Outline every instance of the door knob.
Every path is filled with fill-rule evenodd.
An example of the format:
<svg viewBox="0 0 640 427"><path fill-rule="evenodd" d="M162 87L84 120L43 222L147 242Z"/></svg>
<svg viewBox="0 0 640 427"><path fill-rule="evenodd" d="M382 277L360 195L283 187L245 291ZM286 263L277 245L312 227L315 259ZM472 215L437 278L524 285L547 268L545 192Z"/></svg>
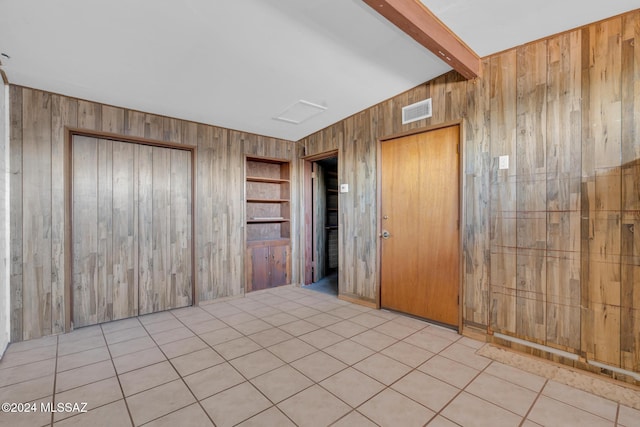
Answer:
<svg viewBox="0 0 640 427"><path fill-rule="evenodd" d="M383 230L380 236L381 237L384 239L388 239L391 235L387 230Z"/></svg>

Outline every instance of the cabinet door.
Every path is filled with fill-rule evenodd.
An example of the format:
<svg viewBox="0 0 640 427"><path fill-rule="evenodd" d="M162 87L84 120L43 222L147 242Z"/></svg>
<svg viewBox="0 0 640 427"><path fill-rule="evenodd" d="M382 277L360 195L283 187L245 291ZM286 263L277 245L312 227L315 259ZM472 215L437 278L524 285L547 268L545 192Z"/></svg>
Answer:
<svg viewBox="0 0 640 427"><path fill-rule="evenodd" d="M251 290L257 290L269 288L270 278L270 248L266 246L258 246L251 249L251 269L252 271Z"/></svg>
<svg viewBox="0 0 640 427"><path fill-rule="evenodd" d="M287 264L288 246L281 245L279 246L273 246L269 248L269 258L270 264L269 268L271 277L269 286L274 287L288 284L287 269Z"/></svg>

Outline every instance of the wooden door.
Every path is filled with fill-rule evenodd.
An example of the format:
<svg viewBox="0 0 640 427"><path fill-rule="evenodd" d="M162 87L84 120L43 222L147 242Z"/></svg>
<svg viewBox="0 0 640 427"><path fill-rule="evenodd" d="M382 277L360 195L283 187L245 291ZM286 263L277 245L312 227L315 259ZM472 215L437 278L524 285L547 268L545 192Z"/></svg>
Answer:
<svg viewBox="0 0 640 427"><path fill-rule="evenodd" d="M189 151L80 136L74 136L72 143L72 300L73 321L75 328L188 305L192 303L192 244L191 156Z"/></svg>
<svg viewBox="0 0 640 427"><path fill-rule="evenodd" d="M381 196L382 232L388 232L389 236L381 239L382 260L381 265L381 303L383 307L407 313L449 325L458 325L459 265L459 161L457 150L459 139L459 126L454 126L382 142L381 161Z"/></svg>

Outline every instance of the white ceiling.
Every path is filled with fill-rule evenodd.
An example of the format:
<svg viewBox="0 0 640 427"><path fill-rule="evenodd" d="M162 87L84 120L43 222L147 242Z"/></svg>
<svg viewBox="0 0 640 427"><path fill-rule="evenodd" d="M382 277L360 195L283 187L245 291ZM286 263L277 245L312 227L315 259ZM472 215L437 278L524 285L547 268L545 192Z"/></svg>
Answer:
<svg viewBox="0 0 640 427"><path fill-rule="evenodd" d="M0 0L0 52L10 55L10 59L2 59L4 71L12 83L119 106L291 140L297 140L344 118L450 70L448 66L384 19L360 0L61 0ZM640 0L593 1L575 0L540 0L532 2L505 0L420 0L481 56L640 7ZM273 119L300 99L325 107L325 111L298 125Z"/></svg>
<svg viewBox="0 0 640 427"><path fill-rule="evenodd" d="M482 57L495 53L529 42L588 24L629 11L640 8L640 0L536 0L532 1L512 0L419 0L425 5L472 49Z"/></svg>

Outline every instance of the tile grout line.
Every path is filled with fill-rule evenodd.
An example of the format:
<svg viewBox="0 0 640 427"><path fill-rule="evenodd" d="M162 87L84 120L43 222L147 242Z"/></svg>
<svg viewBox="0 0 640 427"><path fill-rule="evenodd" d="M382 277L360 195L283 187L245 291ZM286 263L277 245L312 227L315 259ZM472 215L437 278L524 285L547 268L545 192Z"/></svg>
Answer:
<svg viewBox="0 0 640 427"><path fill-rule="evenodd" d="M353 337L373 330L377 327L391 321L393 319L387 319L382 323L373 327L368 327L356 322L351 322L367 328L366 330L350 337L345 337L328 329L327 328L343 321L351 321L349 320L365 313L363 312L348 318L343 318L339 316L340 320L325 326L320 326L312 322L310 322L319 328L315 330L307 333L311 333L320 330L324 330L335 334L343 338L339 341L321 349L320 349L303 340L302 341L310 345L316 349L316 353L320 352L336 360L345 365L345 368L341 369L325 378L319 381L316 381L308 377L302 372L288 363L289 366L313 382L311 386L297 392L283 401L288 399L314 386L317 386L331 395L351 409L349 411L332 422L330 425L334 425L354 412L357 413L373 423L379 425L375 422L365 415L356 410L361 406L390 387L376 379L354 367L354 365L374 355L378 354L385 349L401 341L394 337L390 337L396 340L395 342L377 351L356 341L351 340ZM353 369L357 372L370 378L373 380L382 384L384 388L367 399L356 407L353 406L331 391L326 388L320 383L336 375L349 369L349 368ZM352 364L348 364L324 351L328 347L342 343L348 341L353 342L375 352L374 353ZM328 312L322 311L318 314L329 314ZM294 338L300 339L300 336L308 334L306 333ZM378 331L374 331L385 335L390 336ZM302 358L295 360L299 360L307 356L303 356ZM312 308L314 307L306 306Z"/></svg>
<svg viewBox="0 0 640 427"><path fill-rule="evenodd" d="M610 419L589 410L579 407L572 403L567 402L553 396L544 396L550 399L570 407L609 422L615 422ZM619 409L620 403L586 391L571 386L563 383L555 382L557 383L588 394L591 396L617 404L617 408ZM548 379L547 377L547 382L555 380L552 379Z"/></svg>
<svg viewBox="0 0 640 427"><path fill-rule="evenodd" d="M150 333L141 321L142 326L145 330L158 349L163 355L174 370L182 382L189 391L201 409L215 427L215 424L206 410L205 410L200 401L187 383L182 375L165 352ZM145 424L177 412L192 405L190 404L183 407L178 408L168 413L159 416L144 423ZM143 390L136 394L136 395L165 385L176 380L174 380ZM194 333L187 325L170 310L169 311L172 315L191 332ZM163 363L162 361L157 363ZM195 335L199 337L196 333ZM205 344L209 344L205 342ZM143 367L139 369L145 368Z"/></svg>
<svg viewBox="0 0 640 427"><path fill-rule="evenodd" d="M542 395L544 389L547 385L549 381L549 379L545 379L545 381L536 396L519 425L519 427L522 427L525 422L527 421L530 414L533 409Z"/></svg>
<svg viewBox="0 0 640 427"><path fill-rule="evenodd" d="M122 394L122 399L125 405L132 426L136 426L132 416L122 385L121 381L112 356L110 348L105 335L104 330L101 325L99 327L102 332L102 336L105 342L106 347L109 354L109 359L111 362L114 372L114 373ZM137 321L141 324L141 322Z"/></svg>
<svg viewBox="0 0 640 427"><path fill-rule="evenodd" d="M213 351L221 357L225 361L215 366L217 366L223 363L227 363L232 368L244 379L244 382L248 383L260 393L265 399L271 403L271 407L264 409L264 410L252 415L246 419L239 421L241 423L274 407L285 416L290 419L288 415L282 411L277 407L277 403L275 403L270 399L258 388L241 372L227 359L215 350L213 346L203 339L185 323L181 319L174 315L178 321L182 323L185 327L203 342ZM200 400L191 389L184 379L182 375L175 367L171 361L166 355L162 349L158 346L160 350L167 358L167 360L178 374L180 378L193 396L196 400L198 404L206 415L211 421L213 425L215 425L214 421L210 416L208 412L203 407ZM209 312L208 312L213 318L221 321L230 328L240 333L242 337L247 338L254 342L259 346L260 346L260 350L253 351L241 356L238 356L237 358L246 356L246 355L255 353L262 350L266 350L282 361L285 365L289 365L288 363L281 359L276 355L271 352L265 347L254 341L248 336L243 333L216 316ZM219 391L210 396L205 397L203 400L207 399L220 393L224 392L233 388L241 384L237 384ZM280 368L281 366L270 370L263 373L258 376L268 373ZM194 372L188 375L190 375L209 369L211 367L207 367L199 371ZM313 385L299 391L300 392L305 390L313 386ZM221 343L220 344L227 342L234 341L233 340L228 340ZM174 411L170 413L173 413L183 408L181 408ZM241 309L240 310L246 313L247 312ZM170 414L164 414L163 417ZM278 328L274 326L270 324L274 328ZM191 355L193 353L186 353ZM162 418L159 417L155 419ZM237 359L235 358L230 360Z"/></svg>
<svg viewBox="0 0 640 427"><path fill-rule="evenodd" d="M274 408L284 415L288 419L295 425L297 426L294 420L291 419L289 415L278 407L279 404L294 396L307 390L315 386L319 386L320 387L328 392L333 395L331 392L325 389L317 382L303 373L293 366L291 366L291 363L284 360L264 346L253 339L248 335L237 329L227 323L223 319L219 319L226 324L231 328L242 334L242 337L247 338L261 347L261 350L257 350L238 357L244 357L245 355L254 353L262 350L266 350L284 363L284 365L278 367L267 371L262 373L254 378L267 374L281 368L283 366L287 366L299 373L304 377L310 380L311 383L312 384L298 391L292 395L287 397L276 404L257 387L251 382L251 379L248 379L231 364L230 361L223 357L223 359L239 373L245 380L247 382L265 397L273 405L264 410L259 412L244 420L240 421L240 423L244 422L272 408ZM301 320L307 319L305 318L298 318L297 316L293 316L298 319L278 326L276 326L268 322L272 329L277 329L282 331L286 333L289 333L279 328L281 326ZM323 349L319 349L303 340L302 341L314 348L316 351L310 354L321 352L330 357L334 357L324 352ZM309 332L310 333L327 328L310 322L311 323L319 328ZM307 333L297 336L292 335L292 339L300 339L299 337ZM251 314L247 311L241 308L235 307L246 313ZM334 374L341 372L349 367L349 365ZM348 406L351 406L344 402L339 397L335 396L337 398ZM299 360L307 356L303 356L293 361ZM286 313L286 312L278 308L279 311ZM322 312L314 315L323 314L326 312ZM344 339L338 342L341 342L347 340L342 337ZM214 394L215 395L224 391L224 390ZM226 389L227 390L236 386L233 386ZM308 305L302 305L305 307L309 307ZM276 343L271 346L279 344L280 343ZM261 330L255 334L262 332ZM246 323L247 322L243 322L239 324ZM288 341L289 340L281 341L283 342ZM210 347L215 351L212 346ZM306 316L309 317L314 317L312 316ZM269 306L275 308L277 307Z"/></svg>
<svg viewBox="0 0 640 427"><path fill-rule="evenodd" d="M69 369L65 371L60 372L61 374L77 369L86 368L86 367L106 362L111 361L114 368L114 376L119 380L117 377L117 373L111 357L111 354L109 353L109 359L95 362ZM100 382L114 377L106 377L108 378L97 379L68 389L59 393L65 393L73 390ZM58 357L56 357L56 370L54 380L54 397L56 393L55 388L57 385L57 377L58 373L57 371ZM102 407L115 402L109 402L88 410L89 411ZM93 348L70 354L77 354L85 351L89 351L99 347ZM70 416L63 419L72 418L82 414L75 414ZM109 349L105 339L105 346L109 352ZM55 398L52 403L55 408ZM97 326L101 329L101 325L95 325ZM124 392L123 394L123 401L124 399ZM104 336L102 336L102 337L104 341ZM61 357L68 356L65 355ZM122 392L122 386L121 389Z"/></svg>
<svg viewBox="0 0 640 427"><path fill-rule="evenodd" d="M432 418L429 422L430 422L439 416L445 417L448 421L448 418L441 413L466 390L466 386L467 387L477 379L480 375L486 371L486 369L494 362L490 362L490 363L477 373L471 380L467 382L465 386L459 389L459 390L445 405L440 408ZM440 355L440 353L450 346L448 346L442 350L435 355ZM483 399L481 399L489 403L504 409L499 406L487 401ZM440 356L443 357L445 356ZM461 362L456 362L459 363ZM425 374L428 375L430 374ZM447 381L442 381L445 382Z"/></svg>
<svg viewBox="0 0 640 427"><path fill-rule="evenodd" d="M306 378L308 378L305 374L301 372L291 365L290 363L283 360L276 354L272 353L269 349L256 341L248 335L245 334L241 331L237 329L232 325L229 324L222 319L217 318L220 320L224 323L229 327L240 333L242 337L247 338L254 342L262 348L260 349L264 349L268 351L272 354L277 358L281 360L285 365L290 367L298 372L299 372ZM343 400L326 389L318 382L310 378L309 379L312 383L310 386L298 391L291 396L290 395L287 399L308 389L309 388L313 387L314 385L318 385L318 386L332 395L334 395L337 399L345 404L349 407L352 407L348 403L343 401ZM274 404L269 408L265 409L265 410L253 415L252 416L252 417L257 415L271 408L272 407L276 407L281 413L282 411L277 407L278 403L274 403L260 390L258 389L259 392L269 401L273 403ZM339 318L341 319L336 322L329 325L323 326L322 326L315 324L313 325L318 327L319 328L315 330L325 330L331 332L333 332L327 329L327 327L332 325L341 321L347 320L349 319ZM325 349L318 348L308 343L306 344L308 344L315 348L315 353L320 352L328 356L333 358L333 356L327 354L324 350ZM394 319L387 319L383 317L383 318L386 321L377 326L373 327L368 327L367 330L368 331L373 330L374 328L387 323L393 320ZM390 337L396 340L395 341L395 342L389 345L378 351L374 350L376 354L388 347L395 344L402 340L400 340L395 337ZM279 327L288 324L286 323L278 326L268 323L270 322L266 322L271 326L271 329L274 329L283 330ZM344 337L339 334L336 334L342 338L339 342L335 343L332 344L332 345L349 340L351 339L349 338ZM344 364L346 365L344 369L339 370L339 371L332 374L331 376L335 375L347 369L353 365ZM251 381L251 380L246 378L242 373L238 372L241 376L255 388L256 388ZM199 334L194 334L197 336L207 344L211 349L215 351L215 350L212 345L200 338ZM266 372L259 374L263 375L273 371L282 367L282 366L275 368ZM252 315L251 313L244 309L239 307L235 307L237 308L243 312ZM350 411L342 417L337 420L336 421L336 422L340 419L352 412L356 411L357 410L354 408ZM299 320L303 320L307 318L308 317L314 317L312 316L308 316L304 318L298 318L298 319L288 323L291 323ZM231 365L229 360L223 357L224 361L228 363L235 369L235 366ZM300 339L299 336L294 336L292 335L291 339ZM322 312L318 314L329 314L328 312L320 311ZM367 376L370 376L366 374L356 369L359 372ZM286 417L290 419L288 415L285 413L283 413ZM425 328L422 328L414 332L415 333ZM212 316L217 317L210 312L209 312ZM186 324L184 326L191 330ZM387 335L383 333L378 331L374 331L380 333ZM385 389L390 387L385 385ZM242 322L237 325L244 323L246 323L247 322ZM249 354L256 353L254 352L250 352ZM311 306L305 305L303 306L307 307ZM276 345L279 343L276 343L272 345ZM343 364L345 362L339 361ZM255 333L259 333L261 331L259 331ZM239 357L243 357L244 355L242 356L237 356ZM359 315L355 315L354 317L358 316ZM315 332L313 331L312 331L308 333ZM277 309L281 311L283 310L279 309ZM365 331L361 333L365 333L366 331ZM257 350L255 351L259 351L261 350ZM384 391L384 389L380 391ZM307 341L302 340L305 342ZM324 378L323 380L320 381L324 381ZM283 401L286 400L285 398ZM363 326L365 325L360 325ZM301 334L304 335L306 334ZM228 340L231 341L233 340ZM298 360L300 359L295 359Z"/></svg>
<svg viewBox="0 0 640 427"><path fill-rule="evenodd" d="M315 386L318 386L325 390L333 395L331 392L325 389L317 382L290 364L307 356L303 356L291 362L287 362L281 358L276 354L269 350L268 347L264 347L259 343L253 339L249 336L229 325L233 329L237 331L243 335L243 337L247 338L261 347L261 349L266 350L284 363L283 367L284 366L288 366L292 369L299 373L304 377L310 380L311 383L312 384L304 388L289 396L277 403L273 403L273 401L267 396L257 387L248 379L231 364L230 361L223 357L223 359L233 367L239 374L265 397L268 401L272 403L272 406L260 412L261 413L266 411L273 407L274 407L295 425L297 426L294 420L291 419L289 415L278 407L279 404L294 396L307 390ZM328 356L334 358L322 350L310 344L303 340L301 340L315 349L316 351L312 354L320 352ZM269 370L253 378L254 379L258 377L269 373L281 368L283 366L279 366L279 367ZM307 333L311 333L319 330L323 330L326 328L315 324L313 324L319 328ZM346 365L348 366L333 374L334 375L347 369L350 365ZM277 326L270 324L271 327L276 329L284 331ZM299 337L306 334L306 333L299 336L293 336L293 334L291 339L300 339ZM337 398L348 406L351 406L344 402L336 396L335 396ZM251 354L262 350L257 350L254 352L246 353ZM255 414L248 418L249 419L259 414ZM344 342L347 339L344 339L338 342ZM297 320L289 322L290 323L297 321ZM280 325L281 326L288 324L288 323ZM297 319L300 320L304 320L301 318ZM283 342L288 341L289 340L281 341ZM244 356L238 356L243 358ZM245 421L244 419L241 423ZM283 312L285 311L279 310ZM319 313L321 314L325 312ZM280 343L276 343L275 345Z"/></svg>
<svg viewBox="0 0 640 427"><path fill-rule="evenodd" d="M413 332L402 339L397 338L383 333L374 329L380 326L393 321L395 319L386 319L387 321L373 327L370 327L365 331L355 335L356 336L367 332L372 331L388 336L396 340L395 342L379 350L375 350L353 340L354 343L361 345L374 352L373 354L366 357L361 360L350 365L344 363L347 367L337 372L322 380L323 381L348 369L351 368L363 375L385 386L378 392L368 398L357 406L353 407L331 391L327 389L318 382L316 384L326 391L351 408L351 410L332 423L332 425L338 422L352 413L355 412L377 425L377 423L359 411L357 409L385 391L389 389L400 394L405 397L421 406L422 406L429 410L429 408L406 395L391 388L391 386L417 369L405 364L404 363L383 354L381 352L390 347L419 332L430 326L428 324L424 327ZM389 385L383 383L377 379L353 366L377 354L387 357L401 364L410 368L409 372L408 372L397 379ZM351 341L351 338L346 338L339 342ZM328 354L322 349L318 351ZM334 356L328 355L332 357Z"/></svg>
<svg viewBox="0 0 640 427"><path fill-rule="evenodd" d="M251 354L263 349L269 351L269 353L274 355L275 357L279 359L285 364L284 366L288 366L298 372L306 378L310 380L312 384L298 391L292 395L282 400L281 402L275 403L270 399L259 389L251 382L251 380L246 378L242 373L238 371L240 375L263 395L268 401L272 403L271 407L266 409L265 410L251 416L250 418L259 414L260 413L264 412L272 407L276 407L275 408L282 413L289 419L293 422L290 417L277 406L277 405L290 398L314 386L318 386L333 396L346 405L352 409L342 417L339 418L336 422L340 419L352 412L356 410L355 408L351 407L351 405L344 401L339 397L334 394L329 390L328 390L321 385L320 382L325 380L326 378L324 378L318 382L304 374L304 373L300 371L289 363L281 359L278 355L271 352L268 348L263 346L248 335L245 334L241 331L226 323L223 319L219 319L233 329L240 333L245 338L247 338L261 347L261 349L246 354ZM319 328L315 330L307 333L310 333L321 330L325 330L330 332L327 327L339 322L347 319L340 318L337 322L324 326L322 326L312 323ZM344 371L353 366L347 364L343 362L338 359L337 360L346 365L345 368L339 370L328 377L328 378L339 373ZM321 352L329 357L335 358L327 353L322 349L316 347L308 343L308 344L312 346L317 351L313 352L315 353ZM342 338L341 340L331 345L337 344L346 341L351 339L349 338L345 338L339 334L335 334ZM256 377L267 374L267 373L272 372L282 367L282 365L278 367L260 374ZM270 323L271 329L283 330L278 326L271 324ZM237 372L237 369L230 362L230 361L223 357L223 359L233 367ZM293 334L291 339L300 339L300 336L307 334L303 334L299 336L293 336ZM252 314L242 308L238 308L245 313ZM326 312L322 311L317 315L322 314L329 314ZM286 324L295 322L296 320L292 321L279 326L286 325ZM391 320L385 319L386 321L381 324L385 324ZM368 328L367 330L368 332L374 328ZM207 343L205 344L209 345L215 352L215 349ZM304 356L295 360L299 360L307 356ZM298 320L303 320L303 318L298 318ZM235 386L233 386L226 389L227 390ZM305 305L305 307L311 307L306 305ZM243 322L239 324L246 323L247 322ZM237 356L242 358L244 356ZM307 317L313 317L312 315ZM306 343L306 341L302 340L302 341ZM395 341L393 344L389 344L391 345L395 344ZM367 374L361 373L367 376ZM278 309L283 312L285 311ZM272 344L277 345L278 343ZM188 328L186 324L184 325ZM355 369L359 372L361 371ZM240 422L247 421L244 420ZM359 316L357 315L352 317ZM396 342L400 340L396 340ZM381 392L385 390L383 389ZM380 393L376 393L376 395L378 394ZM195 335L199 336L198 334ZM363 326L365 325L360 325ZM285 332L287 331L282 331ZM255 332L258 333L260 332ZM254 334L249 334L252 335ZM391 337L394 338L396 337ZM228 340L231 341L233 340ZM389 346L385 347L386 348Z"/></svg>
<svg viewBox="0 0 640 427"><path fill-rule="evenodd" d="M442 410L465 389L459 389L460 391L444 406L438 411L435 411L420 402L417 401L411 397L397 390L392 388L392 385L395 384L412 373L414 372L418 372L436 380L440 381L457 389L457 387L431 375L427 373L421 371L417 368L425 363L426 363L434 357L439 356L441 352L445 350L451 346L459 340L459 338L454 341L440 350L439 352L435 353L424 362L416 367L411 369L408 373L399 378L387 387L416 403L435 413L424 425L428 425L429 423L437 418ZM485 370L479 371L477 375L467 384L469 384L479 375ZM428 326L415 332L416 333L421 331L425 329L431 325ZM411 334L405 338L407 338L414 334ZM461 362L453 361L459 363ZM399 340L403 342L403 340ZM415 346L419 348L421 347Z"/></svg>
<svg viewBox="0 0 640 427"><path fill-rule="evenodd" d="M380 333L395 339L395 342L377 351L373 354L361 360L364 360L377 354L387 357L397 362L410 368L408 372L398 378L389 385L383 383L375 378L372 377L368 374L359 370L353 366L361 361L347 366L354 369L358 372L384 385L384 388L370 397L347 413L334 422L334 423L344 418L353 412L356 412L367 419L377 424L377 423L372 420L364 414L357 410L357 409L373 399L387 390L390 390L397 393L430 411L434 412L434 415L424 424L426 425L437 417L440 411L435 411L421 403L399 391L392 388L393 384L395 384L412 373L414 372L418 372L440 381L440 380L428 374L418 370L418 367L413 367L391 357L382 354L382 351L400 342L404 342L404 340L432 326L433 325L426 322L426 326L416 330L410 334L401 339L388 335L383 332L374 329L378 327L393 321L395 319L387 319L387 321L383 323L370 328L367 331L363 332L372 331ZM460 337L459 337L441 349L439 352L435 353L424 362L419 365L421 365L448 348L459 341ZM349 406L352 406L345 402L338 396L335 396L330 390L324 389L326 390L340 400ZM450 400L453 400L460 394L463 389L462 389ZM474 379L488 367L490 364L478 373ZM414 346L420 349L431 352L418 346ZM347 369L347 368L334 374L332 376ZM322 385L318 383L318 385L325 389ZM374 350L369 347L365 346L369 349ZM405 343L411 345L413 344L407 343ZM460 362L454 361L454 362L458 363ZM469 383L473 381L472 379Z"/></svg>
<svg viewBox="0 0 640 427"><path fill-rule="evenodd" d="M57 378L58 353L59 341L59 335L56 335L56 353L54 367L54 377L52 395L52 405L55 407L56 388ZM53 427L54 421L54 417L55 413L53 411L51 414L51 419L50 423L51 427Z"/></svg>

